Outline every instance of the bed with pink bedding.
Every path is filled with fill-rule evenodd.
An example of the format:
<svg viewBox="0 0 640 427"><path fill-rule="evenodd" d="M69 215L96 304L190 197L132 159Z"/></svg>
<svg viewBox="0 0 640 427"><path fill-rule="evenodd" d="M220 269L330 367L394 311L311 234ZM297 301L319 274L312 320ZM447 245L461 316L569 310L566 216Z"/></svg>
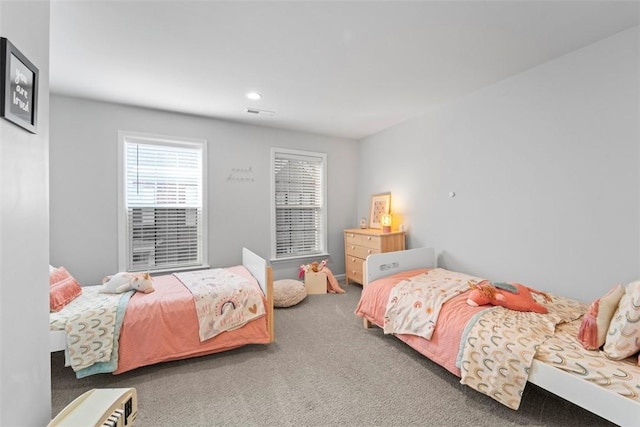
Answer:
<svg viewBox="0 0 640 427"><path fill-rule="evenodd" d="M444 367L460 378L460 370L456 365L456 360L463 331L469 319L475 314L487 308L485 307L473 307L466 304L466 294L459 294L444 304L439 316L437 325L429 341L415 334L394 334L400 339L433 361ZM372 323L384 329L384 317L390 292L395 285L403 280L409 279L419 274L429 271L429 269L414 269L382 278L370 283L363 287L362 296L356 310L356 314L365 320L365 326L369 327Z"/></svg>
<svg viewBox="0 0 640 427"><path fill-rule="evenodd" d="M96 292L98 287L84 287L83 295L64 308L60 313L52 313L51 320L52 339L51 351L65 350L67 354L67 364L71 365L79 378L98 373L118 374L147 365L205 355L224 351L250 344L268 344L274 340L273 317L272 275L271 270L264 260L245 248L243 254L243 265L223 269L205 270L203 274L211 271L235 278L242 282L243 293L256 294L261 306L254 304L247 309L256 314L251 320L225 331L217 332L212 338L202 337L202 315L197 313L193 292L174 274L153 277L154 292L147 294L130 292L110 298ZM102 323L106 325L114 319L114 342L109 355L100 361L75 367L70 360L69 353L78 335L69 335L72 319L92 311L105 311L88 308L97 297L103 305L117 304L113 309L117 316L111 315ZM239 310L237 298L231 297L217 303L221 312L222 305L233 306L233 310ZM82 346L82 350L108 346L94 338ZM101 319L88 319L85 324L98 324Z"/></svg>
<svg viewBox="0 0 640 427"><path fill-rule="evenodd" d="M455 291L444 301L437 302L434 309L439 311L430 339L423 338L419 327L413 333L392 333L399 339L461 379L461 383L466 384L513 409L518 409L525 384L531 382L619 425L640 426L640 369L637 356L617 361L610 360L597 351L585 350L576 338L582 315L587 311L588 306L580 302L554 295L547 314L516 312L499 307L487 306L473 307L466 303L468 292ZM433 248L422 248L369 256L365 262L363 292L355 313L364 319L365 328L375 325L387 331L393 320L393 304L397 304L397 289L432 272L450 274L445 270L436 268ZM433 310L421 295L413 303ZM402 318L401 322L421 325L425 323L410 318ZM459 273L451 272L450 276L455 279ZM449 282L439 292L445 292Z"/></svg>

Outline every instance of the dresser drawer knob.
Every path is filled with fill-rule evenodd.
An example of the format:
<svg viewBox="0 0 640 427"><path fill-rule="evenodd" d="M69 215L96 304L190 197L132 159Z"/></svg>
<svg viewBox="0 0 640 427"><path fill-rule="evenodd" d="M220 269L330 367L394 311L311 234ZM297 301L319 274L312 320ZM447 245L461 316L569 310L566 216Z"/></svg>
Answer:
<svg viewBox="0 0 640 427"><path fill-rule="evenodd" d="M352 246L351 249L354 250L355 250L355 246Z"/></svg>
<svg viewBox="0 0 640 427"><path fill-rule="evenodd" d="M367 240L371 240L371 237L369 236L368 235Z"/></svg>
<svg viewBox="0 0 640 427"><path fill-rule="evenodd" d="M351 261L354 262L355 262L355 258L352 258Z"/></svg>
<svg viewBox="0 0 640 427"><path fill-rule="evenodd" d="M369 248L368 253L369 254L373 253L372 252Z"/></svg>

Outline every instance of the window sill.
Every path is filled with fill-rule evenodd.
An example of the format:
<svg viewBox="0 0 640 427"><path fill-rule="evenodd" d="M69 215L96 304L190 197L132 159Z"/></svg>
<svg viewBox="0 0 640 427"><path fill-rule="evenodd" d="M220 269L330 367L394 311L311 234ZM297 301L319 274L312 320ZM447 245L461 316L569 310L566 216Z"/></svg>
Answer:
<svg viewBox="0 0 640 427"><path fill-rule="evenodd" d="M151 269L145 270L131 271L131 273L143 273L148 271L152 276L155 275L169 273L173 273L177 272L186 271L199 270L212 268L207 264L192 266L172 268L160 269Z"/></svg>
<svg viewBox="0 0 640 427"><path fill-rule="evenodd" d="M307 255L291 257L283 258L271 258L269 263L276 264L290 262L295 261L315 259L326 259L331 257L328 253L319 253L317 254Z"/></svg>

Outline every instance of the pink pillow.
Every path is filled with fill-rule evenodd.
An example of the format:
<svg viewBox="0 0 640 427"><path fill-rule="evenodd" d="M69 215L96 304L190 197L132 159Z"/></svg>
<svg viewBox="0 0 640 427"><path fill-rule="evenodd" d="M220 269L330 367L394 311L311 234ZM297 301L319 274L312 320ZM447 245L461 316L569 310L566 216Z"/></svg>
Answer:
<svg viewBox="0 0 640 427"><path fill-rule="evenodd" d="M588 311L583 317L577 337L586 350L595 350L601 347L606 342L606 335L612 318L617 308L619 301L625 293L625 289L622 285L618 284L606 294L592 303Z"/></svg>
<svg viewBox="0 0 640 427"><path fill-rule="evenodd" d="M628 284L626 288L625 293L618 304L618 308L611 321L603 350L609 358L616 360L623 359L633 355L640 350L640 280Z"/></svg>
<svg viewBox="0 0 640 427"><path fill-rule="evenodd" d="M68 272L64 267L59 267L50 274L50 310L56 312L61 310L66 305L82 293L82 288L78 283Z"/></svg>

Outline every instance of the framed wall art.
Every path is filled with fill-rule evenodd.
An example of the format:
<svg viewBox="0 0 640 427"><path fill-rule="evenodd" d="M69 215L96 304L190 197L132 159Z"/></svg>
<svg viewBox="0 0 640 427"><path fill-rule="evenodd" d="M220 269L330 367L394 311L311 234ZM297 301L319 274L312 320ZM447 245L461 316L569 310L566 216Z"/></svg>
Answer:
<svg viewBox="0 0 640 427"><path fill-rule="evenodd" d="M369 228L381 229L382 227L381 221L382 215L390 213L391 193L384 193L382 194L373 195L371 199L371 203L369 221Z"/></svg>
<svg viewBox="0 0 640 427"><path fill-rule="evenodd" d="M0 70L1 74L0 89L0 115L8 120L32 133L36 133L37 125L38 68L30 61L6 38L0 38Z"/></svg>

